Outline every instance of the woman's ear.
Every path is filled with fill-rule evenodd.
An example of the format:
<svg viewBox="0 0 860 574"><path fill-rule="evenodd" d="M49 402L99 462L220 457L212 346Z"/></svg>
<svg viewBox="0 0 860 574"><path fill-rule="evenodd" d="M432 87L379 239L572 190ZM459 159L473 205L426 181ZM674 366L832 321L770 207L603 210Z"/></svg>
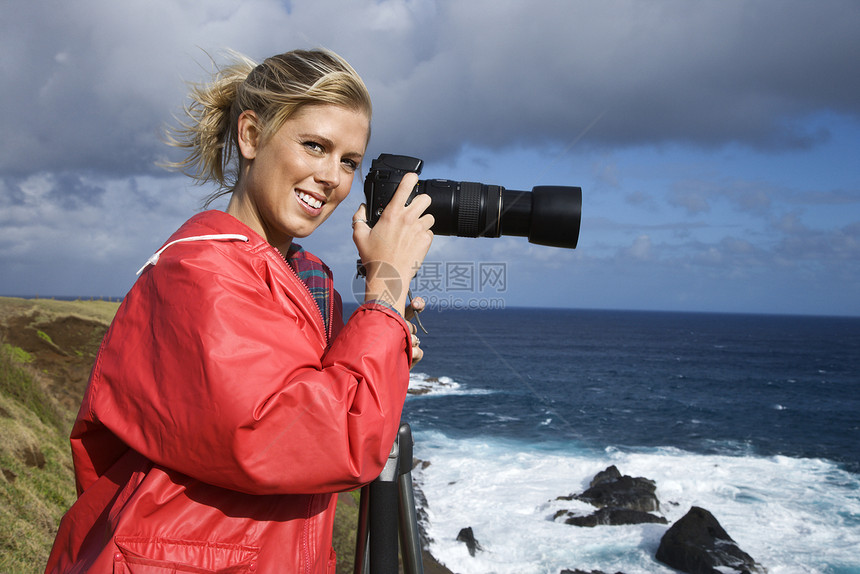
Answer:
<svg viewBox="0 0 860 574"><path fill-rule="evenodd" d="M260 130L258 126L257 116L253 111L247 110L240 114L237 123L237 135L239 150L243 158L250 160L255 159L260 138Z"/></svg>

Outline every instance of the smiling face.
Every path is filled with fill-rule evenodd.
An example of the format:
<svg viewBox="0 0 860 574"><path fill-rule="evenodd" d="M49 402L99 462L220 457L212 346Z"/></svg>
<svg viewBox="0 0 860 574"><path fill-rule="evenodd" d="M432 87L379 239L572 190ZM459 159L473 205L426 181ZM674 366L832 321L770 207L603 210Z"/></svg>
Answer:
<svg viewBox="0 0 860 574"><path fill-rule="evenodd" d="M269 140L263 140L253 112L246 112L239 117L238 128L239 149L243 157L240 177L227 209L229 213L259 233L276 248L285 253L293 238L306 237L320 225L348 195L354 176L364 155L370 129L368 116L363 112L332 105L311 105L298 109Z"/></svg>

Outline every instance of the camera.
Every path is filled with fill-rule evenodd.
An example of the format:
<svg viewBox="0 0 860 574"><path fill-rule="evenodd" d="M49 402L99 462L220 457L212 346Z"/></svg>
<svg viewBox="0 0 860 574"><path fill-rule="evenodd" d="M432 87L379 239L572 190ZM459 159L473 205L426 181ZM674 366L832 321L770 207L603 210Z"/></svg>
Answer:
<svg viewBox="0 0 860 574"><path fill-rule="evenodd" d="M499 237L503 235L524 236L532 243L554 247L575 248L578 242L581 214L581 188L561 186L535 186L531 192L504 189L504 187L473 182L461 182L442 179L419 180L406 205L419 193L429 194L432 203L426 211L434 216L435 222L432 228L433 234L463 237ZM410 171L419 175L424 164L421 159L402 155L382 154L373 161L364 184L369 226L373 226L393 196L403 176Z"/></svg>

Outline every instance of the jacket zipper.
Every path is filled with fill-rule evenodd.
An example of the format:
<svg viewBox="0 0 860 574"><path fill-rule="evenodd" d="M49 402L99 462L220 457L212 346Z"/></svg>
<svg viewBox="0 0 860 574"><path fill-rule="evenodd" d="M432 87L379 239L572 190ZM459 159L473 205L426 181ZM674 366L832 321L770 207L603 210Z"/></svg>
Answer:
<svg viewBox="0 0 860 574"><path fill-rule="evenodd" d="M330 344L332 335L333 321L334 293L333 278L332 279L332 287L331 292L328 298L329 299L328 312L329 318L327 330L327 340Z"/></svg>
<svg viewBox="0 0 860 574"><path fill-rule="evenodd" d="M327 329L325 318L322 311L305 283L301 279L298 274L288 263L283 255L276 249L272 246L269 246L279 255L278 260L287 268L289 272L296 280L301 287L304 293L316 311L316 315L321 322L321 327L326 339L326 347L330 343L331 333L331 329L333 301L333 294L330 294L329 313L329 325Z"/></svg>

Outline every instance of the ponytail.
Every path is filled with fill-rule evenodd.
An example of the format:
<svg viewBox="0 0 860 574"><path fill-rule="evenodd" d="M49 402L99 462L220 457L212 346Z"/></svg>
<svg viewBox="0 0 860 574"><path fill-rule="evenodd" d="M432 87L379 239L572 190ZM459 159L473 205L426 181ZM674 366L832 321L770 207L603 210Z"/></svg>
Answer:
<svg viewBox="0 0 860 574"><path fill-rule="evenodd" d="M206 204L231 190L235 176L230 166L237 149L235 129L238 116L241 112L236 111L237 94L241 86L256 65L252 60L232 52L233 62L217 70L208 84L190 84L189 102L184 109L186 120L180 122L178 127L167 129L167 143L172 146L188 150L187 156L182 161L166 163L167 167L178 170L202 184L213 182L219 185L219 191L207 200Z"/></svg>

